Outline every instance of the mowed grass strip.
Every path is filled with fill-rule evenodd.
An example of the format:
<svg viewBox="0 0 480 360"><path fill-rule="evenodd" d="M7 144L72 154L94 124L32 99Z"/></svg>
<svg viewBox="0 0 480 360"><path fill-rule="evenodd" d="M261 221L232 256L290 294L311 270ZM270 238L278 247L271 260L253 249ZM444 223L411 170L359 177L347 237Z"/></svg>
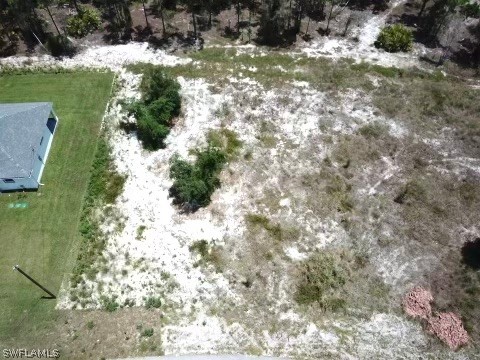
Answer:
<svg viewBox="0 0 480 360"><path fill-rule="evenodd" d="M18 102L51 101L59 118L58 126L42 179L43 185L38 192L0 194L0 339L18 340L28 333L34 334L48 327L55 318L55 300L39 299L45 294L20 274L11 269L16 263L54 293L58 292L65 273L71 270L73 256L72 251L81 239L78 226L80 214L100 130L101 120L111 93L113 73L83 72L76 73L12 75L0 76L0 102ZM28 202L28 209L12 209L7 206L16 201Z"/></svg>

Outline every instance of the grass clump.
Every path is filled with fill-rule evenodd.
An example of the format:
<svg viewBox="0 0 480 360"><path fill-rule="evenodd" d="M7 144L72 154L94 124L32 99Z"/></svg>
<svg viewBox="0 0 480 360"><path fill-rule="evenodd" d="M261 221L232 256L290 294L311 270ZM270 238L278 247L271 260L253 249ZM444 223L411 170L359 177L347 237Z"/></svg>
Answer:
<svg viewBox="0 0 480 360"><path fill-rule="evenodd" d="M234 156L238 154L239 150L242 146L242 141L239 140L236 133L234 131L224 128L219 129L221 130L214 130L210 131L207 135L207 140L211 147L212 146L221 149L230 157Z"/></svg>
<svg viewBox="0 0 480 360"><path fill-rule="evenodd" d="M134 115L137 120L137 130L138 136L144 147L149 150L155 150L164 147L164 140L168 135L173 124L173 118L179 115L181 106L181 100L179 92L180 86L177 81L168 76L160 67L149 67L146 71L141 84L142 100L131 104L129 108L129 112Z"/></svg>
<svg viewBox="0 0 480 360"><path fill-rule="evenodd" d="M386 131L387 130L385 126L378 122L374 122L374 123L367 124L359 128L358 132L363 136L368 139L377 139L381 137Z"/></svg>
<svg viewBox="0 0 480 360"><path fill-rule="evenodd" d="M337 207L337 211L342 212L348 212L352 211L354 207L354 203L350 193L351 193L352 186L340 175L337 174L327 179L327 183L325 188L327 194L331 196L332 200L335 200Z"/></svg>
<svg viewBox="0 0 480 360"><path fill-rule="evenodd" d="M394 201L399 204L403 204L405 203L410 204L414 201L421 202L426 202L426 190L424 186L420 181L416 180L409 180L402 189L400 193L394 198Z"/></svg>
<svg viewBox="0 0 480 360"><path fill-rule="evenodd" d="M413 42L413 36L412 31L407 28L401 24L393 24L395 25L388 26L382 29L375 43L375 47L384 49L388 52L397 52L401 51L406 52L411 50Z"/></svg>
<svg viewBox="0 0 480 360"><path fill-rule="evenodd" d="M253 227L259 227L267 231L268 234L274 239L279 242L285 240L297 237L298 235L296 229L284 228L277 223L272 223L270 219L263 215L255 214L246 214L246 221Z"/></svg>
<svg viewBox="0 0 480 360"><path fill-rule="evenodd" d="M330 252L318 252L303 262L300 266L300 275L295 296L295 300L300 304L308 304L317 303L325 310L330 310L334 311L346 307L346 302L342 296L342 289L346 284L350 276L350 270L346 262L341 260L337 254Z"/></svg>
<svg viewBox="0 0 480 360"><path fill-rule="evenodd" d="M194 264L194 266L204 265L209 265L209 264L213 265L216 271L219 272L222 270L223 265L223 261L221 253L221 247L215 245L211 245L205 240L200 240L193 243L189 248L190 252L199 254L201 258L199 261Z"/></svg>
<svg viewBox="0 0 480 360"><path fill-rule="evenodd" d="M160 297L150 297L146 299L145 305L146 309L156 308L160 308L162 304L162 301Z"/></svg>
<svg viewBox="0 0 480 360"><path fill-rule="evenodd" d="M117 310L119 307L119 305L115 298L116 297L112 297L102 296L100 299L101 304L103 309L109 312L113 312Z"/></svg>
<svg viewBox="0 0 480 360"><path fill-rule="evenodd" d="M141 333L141 337L152 337L154 333L154 329L152 328L148 328L144 329Z"/></svg>
<svg viewBox="0 0 480 360"><path fill-rule="evenodd" d="M227 160L227 155L223 150L209 145L206 149L193 151L197 159L193 164L182 159L177 155L173 157L170 162L170 176L174 181L169 193L174 199L174 203L181 206L184 212L193 212L209 204L211 200L211 196L216 188L220 187L220 182L219 175L223 167Z"/></svg>
<svg viewBox="0 0 480 360"><path fill-rule="evenodd" d="M145 225L141 225L137 228L136 235L136 240L141 240L143 238L143 234L146 229L146 226Z"/></svg>

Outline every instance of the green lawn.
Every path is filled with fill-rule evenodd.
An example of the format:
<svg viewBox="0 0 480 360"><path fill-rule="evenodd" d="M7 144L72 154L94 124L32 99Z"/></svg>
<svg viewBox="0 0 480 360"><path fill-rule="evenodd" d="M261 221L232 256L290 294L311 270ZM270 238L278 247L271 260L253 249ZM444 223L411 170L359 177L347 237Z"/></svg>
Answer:
<svg viewBox="0 0 480 360"><path fill-rule="evenodd" d="M42 180L45 185L37 192L0 194L0 340L21 338L48 328L57 315L54 311L55 301L39 298L45 294L20 274L12 270L12 265L17 264L52 291L57 294L65 273L71 270L76 246L81 239L78 228L80 213L99 133L101 119L110 96L113 77L113 73L78 72L74 73L13 75L0 76L0 102L51 101L59 118L59 122ZM11 209L7 206L16 201L24 201L28 203L28 209Z"/></svg>

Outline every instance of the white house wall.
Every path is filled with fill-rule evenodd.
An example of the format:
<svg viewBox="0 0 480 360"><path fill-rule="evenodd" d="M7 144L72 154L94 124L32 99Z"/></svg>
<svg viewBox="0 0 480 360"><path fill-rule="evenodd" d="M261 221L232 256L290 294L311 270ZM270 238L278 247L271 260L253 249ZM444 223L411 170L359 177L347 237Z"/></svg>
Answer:
<svg viewBox="0 0 480 360"><path fill-rule="evenodd" d="M39 143L36 153L34 167L33 165L32 177L36 182L41 183L41 179L43 172L53 140L53 135L47 127L46 125L43 135L43 140L41 146ZM54 133L59 122L56 122Z"/></svg>

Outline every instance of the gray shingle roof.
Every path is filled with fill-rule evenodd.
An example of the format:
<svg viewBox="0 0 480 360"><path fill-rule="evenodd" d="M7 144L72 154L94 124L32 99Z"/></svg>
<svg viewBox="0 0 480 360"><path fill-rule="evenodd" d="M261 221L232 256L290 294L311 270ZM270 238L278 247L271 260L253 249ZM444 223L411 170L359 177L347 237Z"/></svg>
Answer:
<svg viewBox="0 0 480 360"><path fill-rule="evenodd" d="M31 148L37 150L40 144L40 141L46 126L48 118L52 109L52 103L48 102L37 102L35 103L22 103L0 104L0 178L10 178L29 177L33 168L35 152Z"/></svg>

